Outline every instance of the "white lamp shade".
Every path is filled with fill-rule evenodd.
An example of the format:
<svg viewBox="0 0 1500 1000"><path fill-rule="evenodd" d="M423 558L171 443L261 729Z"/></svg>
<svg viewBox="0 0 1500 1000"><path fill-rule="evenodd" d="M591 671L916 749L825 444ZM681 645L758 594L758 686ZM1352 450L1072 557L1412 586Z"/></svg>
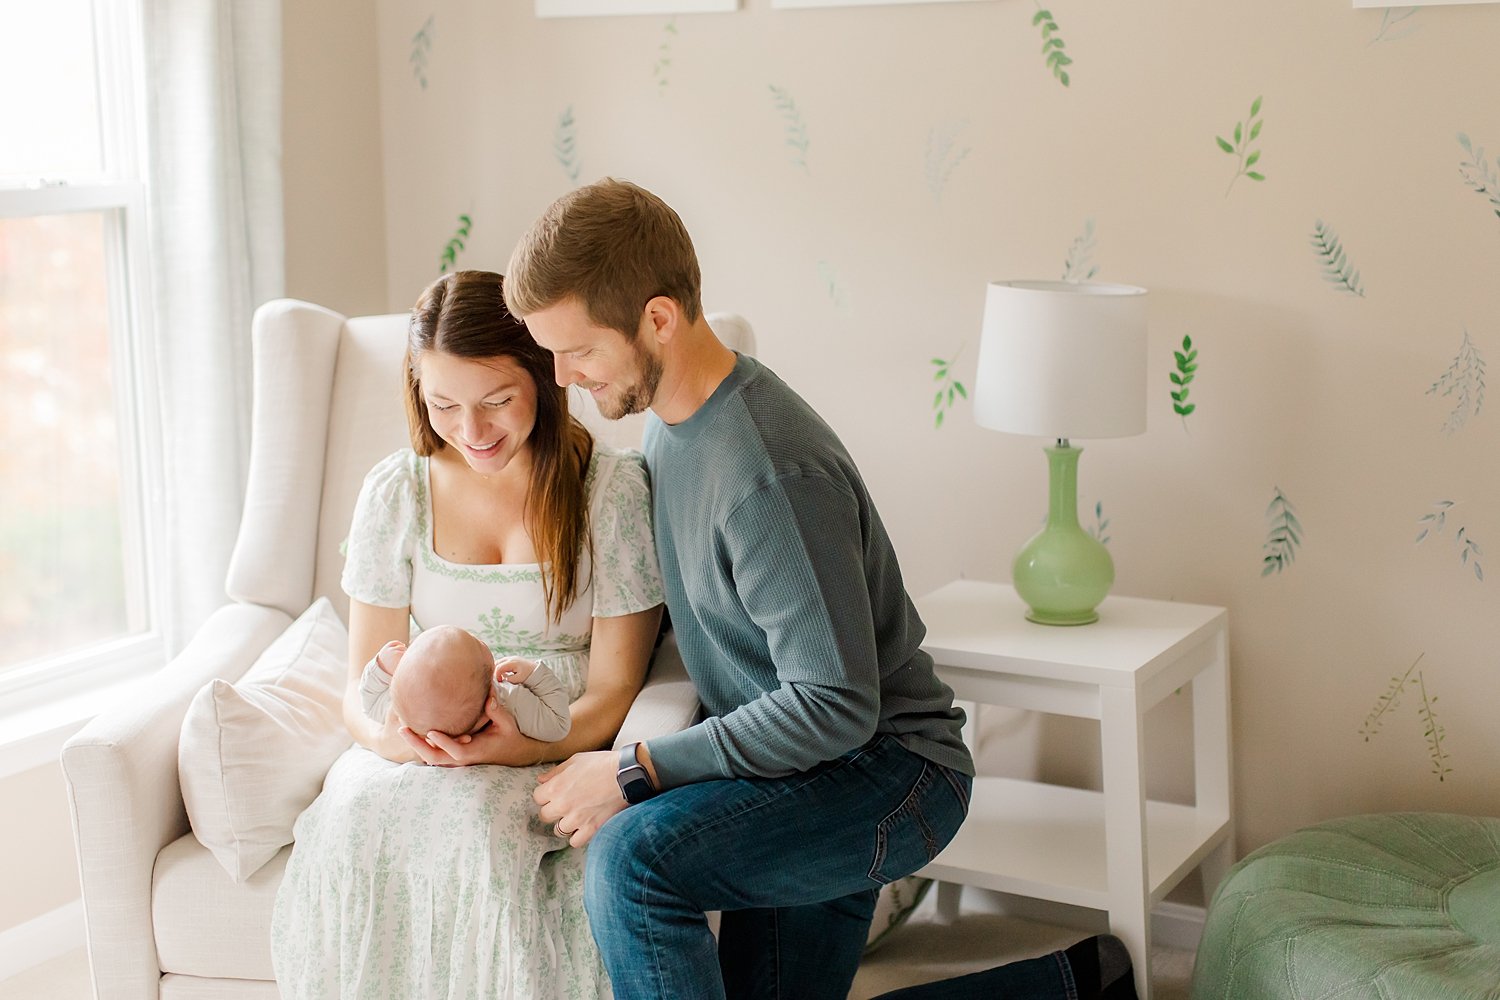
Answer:
<svg viewBox="0 0 1500 1000"><path fill-rule="evenodd" d="M1146 430L1147 333L1145 289L1132 286L1092 283L1009 281L988 284L973 404L975 419L982 426L1010 433L1057 438L1106 438L1136 435Z"/></svg>

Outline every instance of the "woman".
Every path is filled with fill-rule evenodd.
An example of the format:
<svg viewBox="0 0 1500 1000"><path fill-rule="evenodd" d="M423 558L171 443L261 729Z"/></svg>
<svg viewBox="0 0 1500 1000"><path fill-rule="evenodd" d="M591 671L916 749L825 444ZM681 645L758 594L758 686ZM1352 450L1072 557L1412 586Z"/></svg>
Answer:
<svg viewBox="0 0 1500 1000"><path fill-rule="evenodd" d="M599 448L567 409L565 390L554 384L551 358L505 310L500 275L465 270L445 277L425 290L412 313L406 363L406 405L412 446L383 459L368 475L356 504L342 584L350 599L350 662L343 717L357 743L332 766L320 796L297 821L295 846L276 900L271 938L278 984L284 998L597 997L609 991L581 903L583 856L538 821L531 793L543 764L610 744L643 682L660 615L662 593L651 534L648 487L639 455ZM485 708L492 723L472 736L410 733L389 716L382 726L365 719L357 690L363 667L385 643L443 623L477 634L496 653L544 661L569 688L573 725L565 740L546 744L524 737L492 697ZM456 764L489 763L508 767L402 767L423 757Z"/></svg>

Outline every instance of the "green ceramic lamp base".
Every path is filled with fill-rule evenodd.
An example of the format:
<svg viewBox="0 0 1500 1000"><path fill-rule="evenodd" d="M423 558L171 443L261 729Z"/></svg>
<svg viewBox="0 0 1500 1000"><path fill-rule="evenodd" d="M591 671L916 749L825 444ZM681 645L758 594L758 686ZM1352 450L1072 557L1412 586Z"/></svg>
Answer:
<svg viewBox="0 0 1500 1000"><path fill-rule="evenodd" d="M1076 471L1080 450L1060 441L1058 446L1047 448L1050 474L1049 511L1046 526L1023 546L1013 563L1012 578L1017 592L1028 606L1027 620L1041 624L1062 626L1085 625L1098 620L1097 606L1107 595L1114 579L1114 566L1106 547L1081 528L1077 520Z"/></svg>

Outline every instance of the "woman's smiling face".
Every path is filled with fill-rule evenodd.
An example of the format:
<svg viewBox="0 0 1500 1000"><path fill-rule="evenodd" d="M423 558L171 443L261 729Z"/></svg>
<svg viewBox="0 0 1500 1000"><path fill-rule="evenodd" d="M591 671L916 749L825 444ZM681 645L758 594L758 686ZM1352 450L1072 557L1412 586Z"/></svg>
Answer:
<svg viewBox="0 0 1500 1000"><path fill-rule="evenodd" d="M529 459L529 439L535 422L537 401L535 383L519 364L507 357L472 360L434 350L423 353L418 364L418 383L431 425L436 434L459 454L474 471L483 474L499 473L518 457Z"/></svg>

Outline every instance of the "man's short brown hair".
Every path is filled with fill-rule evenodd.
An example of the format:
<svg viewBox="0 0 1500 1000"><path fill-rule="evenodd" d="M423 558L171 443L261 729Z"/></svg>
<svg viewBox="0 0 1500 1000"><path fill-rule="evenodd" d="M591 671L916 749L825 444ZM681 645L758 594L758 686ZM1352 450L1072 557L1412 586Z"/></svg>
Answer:
<svg viewBox="0 0 1500 1000"><path fill-rule="evenodd" d="M574 297L582 303L591 322L635 338L645 304L658 295L674 299L691 322L701 315L701 272L691 239L678 214L656 195L630 182L607 178L569 193L554 201L521 239L510 259L504 288L506 304L512 314L521 318Z"/></svg>

